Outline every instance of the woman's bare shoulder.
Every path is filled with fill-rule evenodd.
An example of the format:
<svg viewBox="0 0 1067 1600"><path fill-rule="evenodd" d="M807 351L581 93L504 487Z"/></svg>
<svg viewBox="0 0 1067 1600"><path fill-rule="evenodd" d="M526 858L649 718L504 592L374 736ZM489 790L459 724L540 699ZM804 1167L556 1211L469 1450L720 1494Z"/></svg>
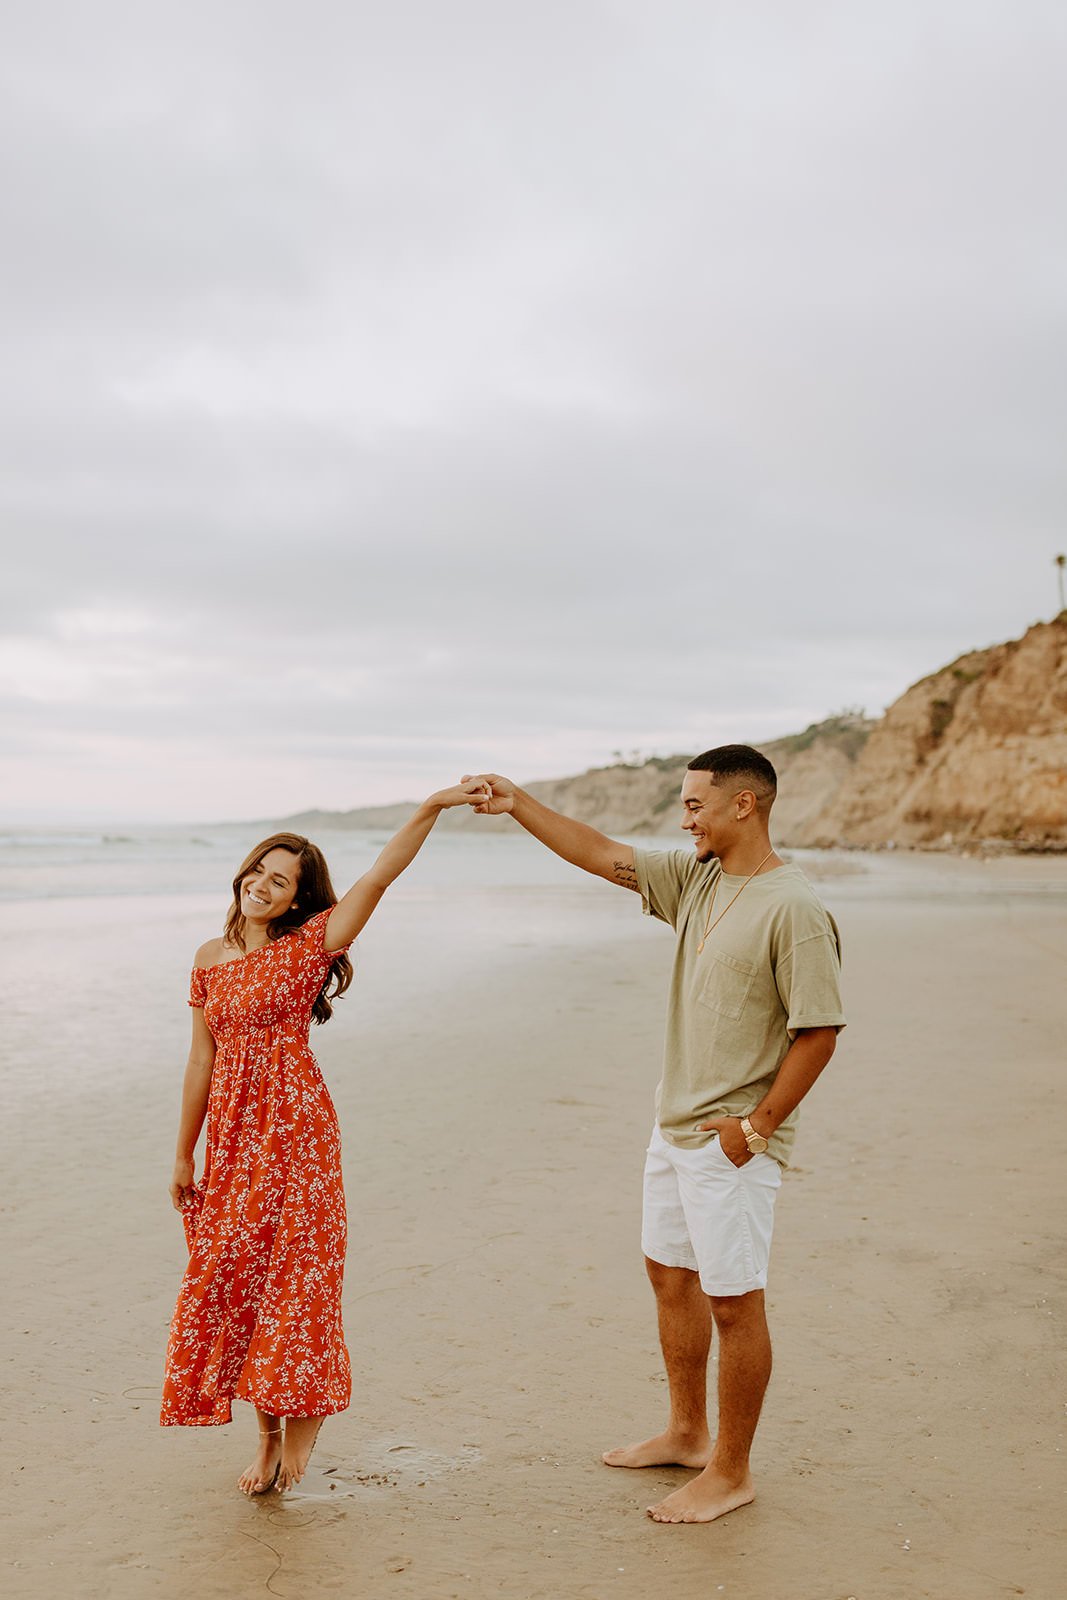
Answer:
<svg viewBox="0 0 1067 1600"><path fill-rule="evenodd" d="M224 957L225 944L222 937L218 936L201 945L197 951L194 960L194 966L198 968L208 968L219 963Z"/></svg>

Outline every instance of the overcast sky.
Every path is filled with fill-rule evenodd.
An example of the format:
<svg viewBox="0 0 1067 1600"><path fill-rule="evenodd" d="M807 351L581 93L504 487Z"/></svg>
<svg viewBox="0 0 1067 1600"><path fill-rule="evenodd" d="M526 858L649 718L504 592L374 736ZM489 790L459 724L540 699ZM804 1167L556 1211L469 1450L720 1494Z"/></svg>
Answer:
<svg viewBox="0 0 1067 1600"><path fill-rule="evenodd" d="M1057 610L1054 555L1066 547L1067 228L1061 163L1067 139L1067 15L1061 3L907 0L866 3L435 0L48 4L6 9L1 55L0 524L3 540L0 730L6 759L0 820L228 818L414 797L483 764L525 779L583 770L621 749L662 753L792 732L844 705L878 713L916 679L969 648L1014 636Z"/></svg>

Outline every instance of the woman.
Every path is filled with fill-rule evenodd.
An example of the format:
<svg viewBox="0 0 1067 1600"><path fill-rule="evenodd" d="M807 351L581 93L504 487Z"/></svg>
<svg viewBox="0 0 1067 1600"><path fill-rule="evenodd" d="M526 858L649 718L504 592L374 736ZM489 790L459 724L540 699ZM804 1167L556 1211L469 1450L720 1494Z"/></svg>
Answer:
<svg viewBox="0 0 1067 1600"><path fill-rule="evenodd" d="M237 1485L248 1496L299 1484L323 1418L347 1408L352 1381L340 1314L346 1226L337 1117L308 1042L309 1022L325 1022L353 976L346 950L368 920L386 889L414 859L443 809L483 799L484 785L470 781L432 795L386 846L372 866L337 903L325 861L317 847L296 834L276 833L251 852L233 882L234 900L222 935L199 948L192 977L193 1026L170 1195L184 1222L190 1256L171 1327L161 1417L163 1426L226 1424L235 1396L256 1406L260 1448ZM207 1133L204 1174L194 1187L194 1150L206 1115Z"/></svg>

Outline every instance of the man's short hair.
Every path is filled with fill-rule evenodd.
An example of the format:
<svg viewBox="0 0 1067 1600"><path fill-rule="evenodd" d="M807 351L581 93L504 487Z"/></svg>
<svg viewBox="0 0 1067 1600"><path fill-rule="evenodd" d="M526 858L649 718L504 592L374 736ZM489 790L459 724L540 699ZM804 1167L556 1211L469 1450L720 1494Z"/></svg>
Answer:
<svg viewBox="0 0 1067 1600"><path fill-rule="evenodd" d="M760 811L766 812L770 810L777 793L777 778L772 762L751 746L736 744L717 747L704 752L689 761L687 770L708 772L713 784L718 787L726 783L734 783L737 789L748 788L755 794Z"/></svg>

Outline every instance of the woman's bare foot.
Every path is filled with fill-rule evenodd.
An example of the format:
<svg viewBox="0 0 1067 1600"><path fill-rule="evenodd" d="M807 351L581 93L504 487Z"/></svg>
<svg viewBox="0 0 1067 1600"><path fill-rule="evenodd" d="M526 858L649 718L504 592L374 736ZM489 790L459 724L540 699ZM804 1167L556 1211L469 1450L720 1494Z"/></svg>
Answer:
<svg viewBox="0 0 1067 1600"><path fill-rule="evenodd" d="M637 1468L672 1465L701 1469L707 1466L712 1457L713 1445L708 1433L683 1434L667 1430L662 1434L639 1443L605 1452L602 1457L605 1464L614 1467Z"/></svg>
<svg viewBox="0 0 1067 1600"><path fill-rule="evenodd" d="M648 1508L648 1514L654 1520L665 1523L695 1523L710 1522L754 1500L754 1488L751 1476L747 1471L739 1478L728 1477L709 1466L700 1475L666 1497L662 1502Z"/></svg>
<svg viewBox="0 0 1067 1600"><path fill-rule="evenodd" d="M279 1468L282 1454L282 1431L280 1425L272 1429L260 1429L259 1448L253 1461L238 1481L238 1488L249 1496L265 1493L272 1487Z"/></svg>
<svg viewBox="0 0 1067 1600"><path fill-rule="evenodd" d="M298 1417L292 1416L285 1419L285 1428L278 1482L278 1488L282 1491L293 1488L299 1484L304 1475L320 1428L324 1419L320 1417Z"/></svg>

